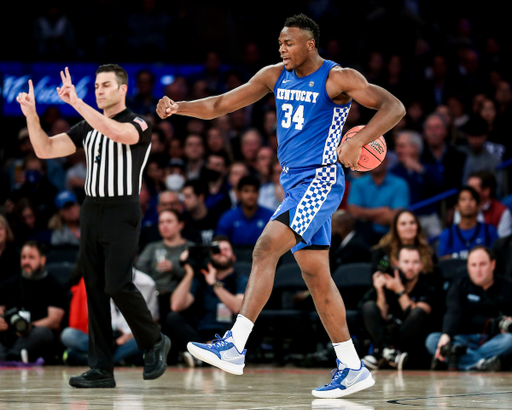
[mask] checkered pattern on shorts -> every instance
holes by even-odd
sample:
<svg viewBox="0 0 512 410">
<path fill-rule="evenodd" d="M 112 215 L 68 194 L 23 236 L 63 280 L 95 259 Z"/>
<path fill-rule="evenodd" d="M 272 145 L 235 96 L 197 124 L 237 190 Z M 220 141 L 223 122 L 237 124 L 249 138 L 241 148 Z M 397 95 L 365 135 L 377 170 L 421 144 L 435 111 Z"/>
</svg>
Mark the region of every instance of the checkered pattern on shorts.
<svg viewBox="0 0 512 410">
<path fill-rule="evenodd" d="M 342 130 L 346 120 L 348 113 L 350 109 L 350 106 L 344 107 L 334 108 L 332 123 L 329 130 L 329 134 L 326 140 L 323 156 L 323 165 L 332 164 L 337 161 L 337 154 L 336 150 L 340 142 Z"/>
<path fill-rule="evenodd" d="M 318 168 L 315 177 L 308 188 L 298 205 L 293 219 L 290 226 L 296 233 L 302 236 L 309 226 L 311 222 L 320 209 L 322 205 L 325 201 L 332 187 L 336 182 L 336 178 L 337 170 L 336 165 L 326 167 Z"/>
</svg>

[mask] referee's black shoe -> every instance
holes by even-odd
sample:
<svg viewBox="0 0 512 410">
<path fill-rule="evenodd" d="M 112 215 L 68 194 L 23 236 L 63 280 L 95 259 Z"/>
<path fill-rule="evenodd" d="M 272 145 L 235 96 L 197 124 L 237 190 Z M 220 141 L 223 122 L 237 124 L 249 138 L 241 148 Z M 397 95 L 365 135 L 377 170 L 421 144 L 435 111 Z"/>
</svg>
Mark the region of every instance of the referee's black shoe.
<svg viewBox="0 0 512 410">
<path fill-rule="evenodd" d="M 91 369 L 79 376 L 74 376 L 70 378 L 69 383 L 72 387 L 81 388 L 115 388 L 116 384 L 113 373 L 104 370 L 96 369 Z"/>
<path fill-rule="evenodd" d="M 161 339 L 150 349 L 145 352 L 144 361 L 143 380 L 151 380 L 155 379 L 159 377 L 165 372 L 167 365 L 167 356 L 169 352 L 171 346 L 171 342 L 169 338 L 161 333 Z"/>
</svg>

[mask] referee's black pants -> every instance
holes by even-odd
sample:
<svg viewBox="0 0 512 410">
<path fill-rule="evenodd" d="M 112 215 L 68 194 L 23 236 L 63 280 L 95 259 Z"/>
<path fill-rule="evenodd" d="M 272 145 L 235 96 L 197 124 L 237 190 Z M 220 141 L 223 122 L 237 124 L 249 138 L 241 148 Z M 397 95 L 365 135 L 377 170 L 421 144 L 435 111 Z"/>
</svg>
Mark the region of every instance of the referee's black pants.
<svg viewBox="0 0 512 410">
<path fill-rule="evenodd" d="M 87 292 L 89 325 L 89 364 L 91 368 L 112 372 L 114 367 L 113 356 L 113 332 L 111 323 L 110 298 L 112 299 L 123 315 L 131 329 L 139 348 L 145 350 L 152 348 L 160 336 L 159 327 L 154 321 L 143 297 L 133 283 L 133 265 L 137 251 L 142 215 L 138 196 L 126 197 L 102 198 L 87 197 L 81 208 L 81 227 L 80 260 Z"/>
</svg>

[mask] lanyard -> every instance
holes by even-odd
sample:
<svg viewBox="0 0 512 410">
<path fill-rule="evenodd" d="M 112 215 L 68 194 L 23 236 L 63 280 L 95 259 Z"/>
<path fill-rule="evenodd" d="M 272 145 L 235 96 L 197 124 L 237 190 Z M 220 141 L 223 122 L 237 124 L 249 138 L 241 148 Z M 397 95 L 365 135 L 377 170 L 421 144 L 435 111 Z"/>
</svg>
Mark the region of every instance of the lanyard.
<svg viewBox="0 0 512 410">
<path fill-rule="evenodd" d="M 455 231 L 461 243 L 464 243 L 467 248 L 470 248 L 473 243 L 475 242 L 478 237 L 482 224 L 478 222 L 475 231 L 470 239 L 466 239 L 464 238 L 460 229 L 458 225 L 455 225 Z"/>
</svg>

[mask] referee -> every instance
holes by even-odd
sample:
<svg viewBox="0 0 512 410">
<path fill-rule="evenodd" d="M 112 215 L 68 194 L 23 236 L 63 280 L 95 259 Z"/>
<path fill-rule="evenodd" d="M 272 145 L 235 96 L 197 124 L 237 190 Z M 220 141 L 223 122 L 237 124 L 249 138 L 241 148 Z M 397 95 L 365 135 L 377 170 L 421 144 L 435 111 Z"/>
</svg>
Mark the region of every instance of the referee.
<svg viewBox="0 0 512 410">
<path fill-rule="evenodd" d="M 111 297 L 129 324 L 139 348 L 146 351 L 143 378 L 147 380 L 158 378 L 165 372 L 170 340 L 160 332 L 158 325 L 154 322 L 144 299 L 132 281 L 132 267 L 136 254 L 141 222 L 141 212 L 139 197 L 143 169 L 150 151 L 151 127 L 144 118 L 128 110 L 125 103 L 128 79 L 126 71 L 116 64 L 101 65 L 96 72 L 95 93 L 98 107 L 103 110 L 103 115 L 78 98 L 67 67 L 61 74 L 63 85 L 57 89 L 60 98 L 74 108 L 84 119 L 68 131 L 49 138 L 42 129 L 36 110 L 33 84 L 29 79 L 29 93 L 19 93 L 17 99 L 26 118 L 31 142 L 38 158 L 52 158 L 70 155 L 80 148 L 85 150 L 87 169 L 85 188 L 86 198 L 81 209 L 81 229 L 80 262 L 87 290 L 89 322 L 89 364 L 91 369 L 79 376 L 70 377 L 70 386 L 86 388 L 115 387 L 113 372 L 113 338 L 110 310 Z"/>
</svg>

